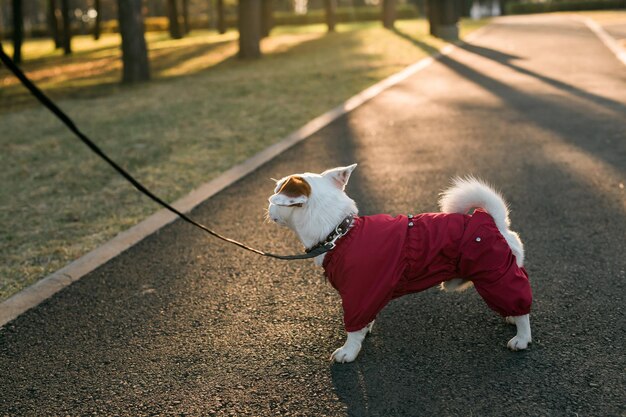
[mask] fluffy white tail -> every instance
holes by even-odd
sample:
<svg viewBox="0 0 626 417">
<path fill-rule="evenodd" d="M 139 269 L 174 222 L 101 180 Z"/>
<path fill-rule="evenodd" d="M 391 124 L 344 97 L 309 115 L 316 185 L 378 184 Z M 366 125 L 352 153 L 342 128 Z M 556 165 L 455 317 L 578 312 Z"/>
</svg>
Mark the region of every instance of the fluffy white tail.
<svg viewBox="0 0 626 417">
<path fill-rule="evenodd" d="M 502 196 L 491 187 L 485 183 L 473 177 L 453 179 L 453 186 L 442 193 L 439 203 L 441 211 L 447 213 L 460 213 L 464 214 L 468 213 L 471 209 L 480 208 L 486 211 L 493 217 L 494 221 L 500 232 L 506 240 L 516 258 L 517 265 L 521 267 L 524 261 L 524 250 L 523 245 L 517 233 L 509 230 L 510 221 L 507 204 Z"/>
</svg>

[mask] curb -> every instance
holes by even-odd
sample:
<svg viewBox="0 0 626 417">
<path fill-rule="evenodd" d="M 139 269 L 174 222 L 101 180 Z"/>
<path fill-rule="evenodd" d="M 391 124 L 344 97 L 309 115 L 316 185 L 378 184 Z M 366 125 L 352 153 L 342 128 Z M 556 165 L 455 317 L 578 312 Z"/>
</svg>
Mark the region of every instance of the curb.
<svg viewBox="0 0 626 417">
<path fill-rule="evenodd" d="M 223 173 L 216 178 L 202 185 L 171 205 L 182 212 L 187 213 L 211 197 L 257 169 L 296 144 L 303 141 L 340 117 L 348 113 L 395 85 L 424 69 L 440 58 L 451 53 L 461 43 L 470 41 L 483 34 L 490 24 L 488 24 L 470 34 L 462 41 L 447 45 L 434 55 L 424 58 L 353 96 L 340 105 L 312 120 L 280 141 Z M 68 286 L 133 246 L 145 238 L 176 220 L 177 216 L 166 209 L 162 209 L 144 220 L 59 270 L 49 275 L 0 303 L 0 328 L 23 313 L 38 305 L 59 291 Z"/>
</svg>

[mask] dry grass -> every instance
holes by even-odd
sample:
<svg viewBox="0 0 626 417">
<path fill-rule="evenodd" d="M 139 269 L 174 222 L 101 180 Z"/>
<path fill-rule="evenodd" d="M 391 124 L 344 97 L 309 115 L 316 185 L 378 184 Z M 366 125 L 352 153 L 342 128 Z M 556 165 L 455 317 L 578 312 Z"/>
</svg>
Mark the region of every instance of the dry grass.
<svg viewBox="0 0 626 417">
<path fill-rule="evenodd" d="M 263 42 L 264 59 L 252 62 L 234 59 L 236 35 L 231 32 L 223 36 L 207 32 L 193 32 L 193 36 L 179 41 L 168 40 L 163 34 L 149 34 L 150 51 L 155 81 L 132 88 L 119 87 L 118 39 L 112 34 L 97 44 L 86 38 L 77 38 L 74 57 L 57 56 L 44 41 L 25 44 L 26 69 L 60 104 L 102 148 L 160 196 L 172 201 L 278 140 L 301 125 L 377 81 L 440 48 L 444 43 L 427 35 L 427 26 L 423 20 L 398 22 L 399 32 L 384 30 L 376 23 L 340 25 L 338 33 L 326 35 L 322 25 L 279 29 Z M 55 118 L 38 106 L 3 70 L 0 74 L 0 166 L 0 300 L 79 257 L 159 209 L 130 186 L 72 136 Z M 475 22 L 463 27 L 466 32 L 483 24 Z"/>
</svg>

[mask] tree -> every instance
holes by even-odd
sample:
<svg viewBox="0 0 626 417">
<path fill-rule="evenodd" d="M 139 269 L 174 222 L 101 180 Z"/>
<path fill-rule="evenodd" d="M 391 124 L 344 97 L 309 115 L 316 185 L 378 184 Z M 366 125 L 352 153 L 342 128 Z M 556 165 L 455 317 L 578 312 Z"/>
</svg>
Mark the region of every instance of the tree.
<svg viewBox="0 0 626 417">
<path fill-rule="evenodd" d="M 174 39 L 182 39 L 182 34 L 180 28 L 179 19 L 179 15 L 177 7 L 177 0 L 168 0 L 168 8 L 169 28 L 170 36 Z"/>
<path fill-rule="evenodd" d="M 414 0 L 415 7 L 417 8 L 418 14 L 419 17 L 422 18 L 426 17 L 426 0 Z"/>
<path fill-rule="evenodd" d="M 22 60 L 23 27 L 23 17 L 22 0 L 12 0 L 13 26 L 13 38 L 12 36 L 14 50 L 13 55 L 13 61 L 19 64 Z"/>
<path fill-rule="evenodd" d="M 508 5 L 507 7 L 508 0 L 500 0 L 500 5 L 501 15 L 503 15 L 503 16 L 508 14 Z"/>
<path fill-rule="evenodd" d="M 328 28 L 328 32 L 332 32 L 335 30 L 336 18 L 336 0 L 324 0 L 324 6 L 325 10 L 326 22 Z"/>
<path fill-rule="evenodd" d="M 72 53 L 71 46 L 71 39 L 72 35 L 71 30 L 71 18 L 70 13 L 69 0 L 61 0 L 62 30 L 63 35 L 62 40 L 64 52 L 65 55 L 69 55 Z"/>
<path fill-rule="evenodd" d="M 94 3 L 94 8 L 96 12 L 96 15 L 94 25 L 94 38 L 95 40 L 99 40 L 101 32 L 101 18 L 102 20 L 101 11 L 101 0 L 95 0 Z"/>
<path fill-rule="evenodd" d="M 49 28 L 51 36 L 54 41 L 55 45 L 55 49 L 58 49 L 62 47 L 62 42 L 59 31 L 59 24 L 58 20 L 56 0 L 49 0 L 48 20 Z"/>
<path fill-rule="evenodd" d="M 190 25 L 189 16 L 189 1 L 187 0 L 182 0 L 182 9 L 183 27 L 184 33 L 187 34 L 189 33 L 191 29 Z"/>
<path fill-rule="evenodd" d="M 430 27 L 430 33 L 434 36 L 445 39 L 452 40 L 458 40 L 458 22 L 460 13 L 458 1 L 454 0 L 428 0 L 428 12 Z"/>
<path fill-rule="evenodd" d="M 142 13 L 142 0 L 118 0 L 119 26 L 122 39 L 123 83 L 134 83 L 147 80 L 150 78 L 149 64 L 148 60 L 147 49 L 144 34 L 144 25 Z"/>
<path fill-rule="evenodd" d="M 217 29 L 220 34 L 224 34 L 226 31 L 226 26 L 224 12 L 224 0 L 217 0 Z"/>
<path fill-rule="evenodd" d="M 261 57 L 260 45 L 261 25 L 261 21 L 260 16 L 261 8 L 259 0 L 239 0 L 238 11 L 239 45 L 239 57 L 245 59 L 253 59 Z"/>
<path fill-rule="evenodd" d="M 388 29 L 393 29 L 396 16 L 396 12 L 395 1 L 397 0 L 383 0 L 383 12 L 382 14 L 383 26 Z"/>
<path fill-rule="evenodd" d="M 262 0 L 261 31 L 261 36 L 265 37 L 269 36 L 270 32 L 273 27 L 274 23 L 273 18 L 273 0 Z"/>
</svg>

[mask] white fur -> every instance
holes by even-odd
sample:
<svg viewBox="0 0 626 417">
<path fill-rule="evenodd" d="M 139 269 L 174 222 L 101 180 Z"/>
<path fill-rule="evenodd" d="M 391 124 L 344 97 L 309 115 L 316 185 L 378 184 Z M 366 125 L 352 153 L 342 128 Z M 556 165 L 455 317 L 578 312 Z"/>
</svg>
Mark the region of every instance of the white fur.
<svg viewBox="0 0 626 417">
<path fill-rule="evenodd" d="M 327 237 L 344 218 L 352 213 L 357 214 L 358 210 L 355 202 L 346 195 L 344 191 L 345 187 L 348 182 L 350 175 L 357 165 L 353 164 L 347 167 L 341 167 L 326 171 L 321 174 L 307 173 L 295 174 L 305 180 L 311 188 L 311 195 L 302 207 L 289 207 L 279 205 L 275 203 L 281 199 L 278 192 L 282 185 L 289 177 L 285 177 L 277 181 L 274 195 L 269 198 L 270 205 L 268 209 L 269 217 L 278 224 L 289 227 L 296 233 L 306 248 L 310 248 Z M 319 266 L 323 261 L 323 255 L 315 258 L 315 263 Z"/>
<path fill-rule="evenodd" d="M 507 344 L 508 348 L 514 351 L 523 350 L 527 348 L 532 341 L 529 314 L 518 316 L 511 316 L 517 329 L 517 334 Z"/>
<path fill-rule="evenodd" d="M 340 363 L 345 363 L 354 361 L 358 355 L 361 349 L 363 340 L 364 340 L 367 334 L 371 333 L 374 322 L 373 320 L 365 327 L 359 331 L 351 332 L 347 332 L 347 339 L 343 346 L 335 350 L 331 355 L 330 360 Z"/>
<path fill-rule="evenodd" d="M 352 172 L 356 168 L 356 164 L 331 169 L 319 174 L 309 173 L 295 174 L 305 180 L 311 188 L 310 196 L 285 196 L 278 192 L 289 176 L 277 181 L 274 193 L 269 199 L 268 215 L 271 220 L 294 231 L 308 249 L 326 238 L 337 225 L 348 215 L 358 213 L 356 203 L 343 192 Z M 440 205 L 442 211 L 448 213 L 465 213 L 474 208 L 481 208 L 487 211 L 494 219 L 496 226 L 509 244 L 519 266 L 523 266 L 524 254 L 523 245 L 518 235 L 510 230 L 507 204 L 500 194 L 484 183 L 472 177 L 455 179 L 452 187 L 441 194 Z M 372 330 L 373 322 L 357 332 L 348 332 L 344 345 L 333 352 L 330 359 L 341 363 L 354 361 L 360 352 L 364 338 Z M 517 325 L 517 335 L 509 341 L 507 346 L 512 350 L 525 349 L 531 341 L 529 315 L 507 317 L 507 322 Z M 471 286 L 471 281 L 459 277 L 441 285 L 446 291 L 461 291 Z M 320 266 L 323 261 L 323 254 L 315 259 L 315 263 Z M 294 206 L 295 202 L 301 206 Z"/>
<path fill-rule="evenodd" d="M 524 250 L 523 245 L 517 233 L 509 230 L 510 222 L 507 204 L 502 196 L 491 187 L 485 183 L 473 177 L 453 179 L 453 186 L 442 193 L 439 202 L 441 211 L 445 213 L 460 213 L 464 214 L 468 213 L 471 209 L 480 208 L 486 211 L 493 217 L 494 221 L 500 232 L 506 240 L 516 258 L 516 262 L 519 267 L 523 266 L 524 260 Z"/>
<path fill-rule="evenodd" d="M 303 195 L 300 196 L 290 197 L 283 194 L 274 194 L 270 199 L 270 203 L 280 206 L 291 206 L 297 204 L 303 204 L 308 201 L 308 197 Z"/>
</svg>

